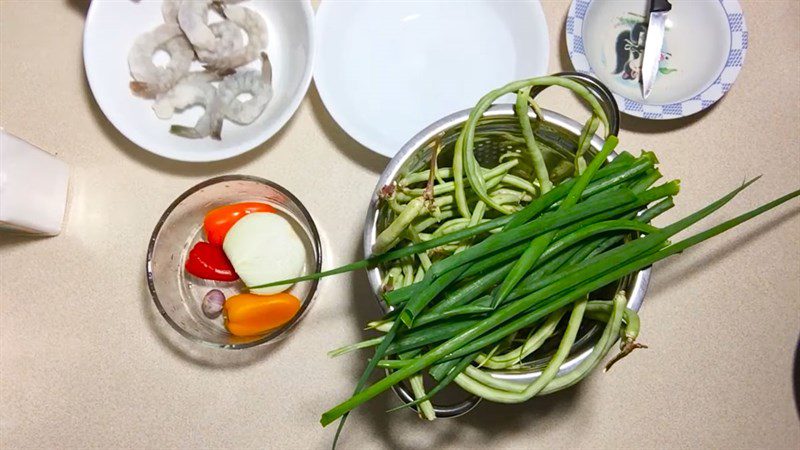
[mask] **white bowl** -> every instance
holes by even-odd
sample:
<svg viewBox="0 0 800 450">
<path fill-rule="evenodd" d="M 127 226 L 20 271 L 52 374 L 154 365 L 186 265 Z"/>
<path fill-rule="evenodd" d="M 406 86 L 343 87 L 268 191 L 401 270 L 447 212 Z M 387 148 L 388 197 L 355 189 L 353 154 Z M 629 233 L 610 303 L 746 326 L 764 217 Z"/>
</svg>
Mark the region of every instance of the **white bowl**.
<svg viewBox="0 0 800 450">
<path fill-rule="evenodd" d="M 221 140 L 183 138 L 170 133 L 169 128 L 172 123 L 193 126 L 203 109 L 193 108 L 167 121 L 158 119 L 151 108 L 153 101 L 133 96 L 128 88 L 131 78 L 127 62 L 127 55 L 135 38 L 163 22 L 160 1 L 135 1 L 128 0 L 104 1 L 96 0 L 91 3 L 85 23 L 83 49 L 85 69 L 89 85 L 100 108 L 113 125 L 126 137 L 142 148 L 167 158 L 185 161 L 215 161 L 233 157 L 259 146 L 282 128 L 297 109 L 308 88 L 312 73 L 314 50 L 313 27 L 313 10 L 309 0 L 283 1 L 250 1 L 242 4 L 260 13 L 267 23 L 268 43 L 267 50 L 273 69 L 273 85 L 275 94 L 262 115 L 253 124 L 242 126 L 226 121 L 223 127 Z M 258 64 L 254 62 L 251 67 L 257 68 Z"/>
<path fill-rule="evenodd" d="M 352 137 L 375 152 L 391 157 L 419 130 L 441 117 L 472 106 L 487 92 L 514 80 L 541 75 L 547 71 L 549 47 L 546 21 L 538 0 L 477 0 L 423 1 L 382 0 L 378 1 L 323 1 L 317 11 L 317 59 L 314 77 L 321 98 L 332 117 Z"/>
</svg>

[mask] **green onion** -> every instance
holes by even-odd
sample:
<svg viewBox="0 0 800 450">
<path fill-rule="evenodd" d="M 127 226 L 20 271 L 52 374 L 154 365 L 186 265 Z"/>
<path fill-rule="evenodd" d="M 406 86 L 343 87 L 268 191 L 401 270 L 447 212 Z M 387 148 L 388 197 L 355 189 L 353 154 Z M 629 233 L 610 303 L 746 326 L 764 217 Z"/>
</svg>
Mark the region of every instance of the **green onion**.
<svg viewBox="0 0 800 450">
<path fill-rule="evenodd" d="M 640 269 L 721 233 L 774 207 L 800 194 L 800 189 L 752 211 L 664 249 L 642 256 L 635 256 L 630 260 L 615 264 L 611 270 L 600 270 L 597 263 L 570 277 L 568 281 L 557 282 L 527 297 L 502 308 L 486 319 L 468 330 L 415 359 L 408 365 L 373 384 L 343 403 L 331 409 L 322 416 L 321 423 L 327 425 L 347 412 L 407 377 L 430 365 L 436 361 L 455 354 L 459 350 L 464 352 L 476 346 L 474 341 L 483 334 L 531 307 L 552 294 L 561 294 L 549 302 L 542 304 L 534 311 L 529 312 L 524 318 L 526 322 L 534 321 L 564 306 L 576 298 L 587 294 L 596 289 L 633 271 Z M 677 229 L 682 229 L 698 221 L 723 205 L 750 183 L 748 183 L 711 205 L 664 229 L 670 231 L 662 231 L 632 242 L 642 241 L 662 233 L 667 235 Z M 600 273 L 587 281 L 583 281 L 593 273 Z M 489 343 L 485 343 L 472 351 L 485 347 Z M 525 325 L 515 321 L 514 325 Z M 599 261 L 603 263 L 612 261 Z"/>
</svg>

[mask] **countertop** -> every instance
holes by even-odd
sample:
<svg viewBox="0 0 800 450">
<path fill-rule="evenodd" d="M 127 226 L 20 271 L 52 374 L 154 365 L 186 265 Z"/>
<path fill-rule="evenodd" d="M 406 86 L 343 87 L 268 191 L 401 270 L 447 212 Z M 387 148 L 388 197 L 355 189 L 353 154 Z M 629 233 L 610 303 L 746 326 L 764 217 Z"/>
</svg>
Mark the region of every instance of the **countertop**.
<svg viewBox="0 0 800 450">
<path fill-rule="evenodd" d="M 313 85 L 296 115 L 280 133 L 257 149 L 233 160 L 201 165 L 169 161 L 142 151 L 119 134 L 98 110 L 84 78 L 81 43 L 86 1 L 0 1 L 0 122 L 5 129 L 64 159 L 71 166 L 71 197 L 64 232 L 55 238 L 36 238 L 0 233 L 0 445 L 4 448 L 327 448 L 335 427 L 321 428 L 319 414 L 348 396 L 368 354 L 330 359 L 324 354 L 331 348 L 363 338 L 362 324 L 378 315 L 363 271 L 324 280 L 313 308 L 293 335 L 278 345 L 246 351 L 211 350 L 187 343 L 159 317 L 145 286 L 144 259 L 148 238 L 159 215 L 178 194 L 205 178 L 228 173 L 252 174 L 274 180 L 296 193 L 311 211 L 323 235 L 328 268 L 357 259 L 367 201 L 386 160 L 362 147 L 340 130 L 327 113 Z M 514 406 L 485 403 L 467 417 L 424 424 L 409 412 L 383 413 L 399 401 L 388 392 L 350 416 L 341 448 L 632 448 L 799 448 L 800 428 L 792 390 L 792 365 L 800 331 L 800 212 L 797 201 L 656 266 L 642 314 L 642 340 L 651 347 L 633 354 L 607 374 L 597 372 L 574 389 Z M 751 42 L 744 68 L 732 90 L 713 109 L 686 119 L 653 123 L 624 116 L 621 138 L 623 148 L 657 150 L 665 175 L 682 179 L 682 193 L 665 221 L 689 213 L 754 174 L 764 177 L 712 220 L 726 219 L 797 187 L 800 171 L 800 5 L 796 1 L 743 2 Z M 543 1 L 550 30 L 552 72 L 569 68 L 562 29 L 569 1 Z M 547 103 L 570 115 L 581 111 L 567 94 L 553 94 Z"/>
</svg>

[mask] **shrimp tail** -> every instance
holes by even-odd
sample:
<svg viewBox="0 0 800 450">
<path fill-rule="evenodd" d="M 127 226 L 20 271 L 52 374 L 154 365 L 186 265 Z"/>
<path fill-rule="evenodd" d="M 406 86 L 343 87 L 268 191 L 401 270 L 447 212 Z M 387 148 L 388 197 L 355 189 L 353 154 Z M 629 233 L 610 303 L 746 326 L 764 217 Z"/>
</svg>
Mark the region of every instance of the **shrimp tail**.
<svg viewBox="0 0 800 450">
<path fill-rule="evenodd" d="M 221 129 L 223 124 L 223 120 L 217 120 L 212 127 L 210 134 L 211 138 L 217 140 L 221 140 Z"/>
<path fill-rule="evenodd" d="M 129 84 L 130 89 L 133 94 L 138 97 L 152 99 L 150 98 L 155 98 L 158 93 L 156 89 L 148 83 L 143 82 L 139 81 L 131 81 Z"/>
<path fill-rule="evenodd" d="M 262 66 L 262 76 L 265 81 L 267 85 L 271 85 L 272 77 L 272 66 L 268 56 L 266 52 L 261 52 Z"/>
<path fill-rule="evenodd" d="M 225 12 L 226 8 L 226 5 L 221 1 L 217 0 L 213 0 L 211 6 L 218 14 L 226 19 L 228 19 L 228 18 Z"/>
<path fill-rule="evenodd" d="M 197 139 L 205 137 L 194 128 L 185 126 L 177 125 L 172 125 L 170 128 L 170 133 L 186 138 Z"/>
<path fill-rule="evenodd" d="M 227 76 L 232 75 L 236 73 L 236 69 L 227 67 L 219 67 L 213 64 L 203 64 L 202 67 L 207 71 L 216 74 L 219 78 L 223 78 Z"/>
<path fill-rule="evenodd" d="M 225 17 L 224 11 L 225 7 L 224 2 L 220 0 L 212 0 L 211 4 L 211 8 L 212 8 L 219 14 L 224 17 Z"/>
</svg>

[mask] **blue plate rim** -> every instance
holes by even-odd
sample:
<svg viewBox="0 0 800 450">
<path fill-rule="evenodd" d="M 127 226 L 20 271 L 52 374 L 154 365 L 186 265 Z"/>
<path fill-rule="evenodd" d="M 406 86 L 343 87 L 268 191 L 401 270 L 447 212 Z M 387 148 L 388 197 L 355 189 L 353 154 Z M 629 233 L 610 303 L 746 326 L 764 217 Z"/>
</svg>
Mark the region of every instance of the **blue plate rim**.
<svg viewBox="0 0 800 450">
<path fill-rule="evenodd" d="M 677 119 L 695 114 L 713 105 L 730 90 L 743 66 L 748 46 L 749 36 L 741 6 L 738 0 L 718 0 L 726 13 L 731 37 L 731 42 L 725 66 L 715 80 L 701 92 L 690 98 L 679 102 L 659 105 L 648 105 L 612 92 L 622 112 L 634 116 L 646 119 L 659 120 Z M 565 29 L 567 48 L 574 69 L 580 72 L 596 76 L 587 59 L 583 43 L 583 30 L 582 23 L 586 13 L 593 0 L 572 0 L 567 17 Z"/>
</svg>

